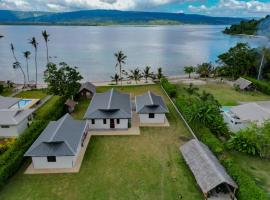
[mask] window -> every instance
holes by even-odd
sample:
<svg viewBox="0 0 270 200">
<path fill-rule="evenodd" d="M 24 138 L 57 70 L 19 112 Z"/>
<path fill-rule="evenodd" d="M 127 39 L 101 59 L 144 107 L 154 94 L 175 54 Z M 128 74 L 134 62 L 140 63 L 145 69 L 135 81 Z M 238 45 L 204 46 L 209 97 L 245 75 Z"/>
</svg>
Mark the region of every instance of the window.
<svg viewBox="0 0 270 200">
<path fill-rule="evenodd" d="M 47 156 L 47 161 L 50 162 L 56 162 L 56 156 Z"/>
<path fill-rule="evenodd" d="M 95 119 L 92 119 L 91 122 L 93 124 L 95 124 Z"/>
<path fill-rule="evenodd" d="M 117 119 L 117 124 L 120 124 L 120 119 Z"/>
<path fill-rule="evenodd" d="M 103 119 L 103 124 L 106 124 L 107 123 L 106 119 Z"/>
<path fill-rule="evenodd" d="M 10 126 L 6 125 L 2 125 L 1 128 L 10 128 Z"/>
<path fill-rule="evenodd" d="M 155 118 L 155 114 L 153 113 L 149 113 L 149 118 Z"/>
</svg>

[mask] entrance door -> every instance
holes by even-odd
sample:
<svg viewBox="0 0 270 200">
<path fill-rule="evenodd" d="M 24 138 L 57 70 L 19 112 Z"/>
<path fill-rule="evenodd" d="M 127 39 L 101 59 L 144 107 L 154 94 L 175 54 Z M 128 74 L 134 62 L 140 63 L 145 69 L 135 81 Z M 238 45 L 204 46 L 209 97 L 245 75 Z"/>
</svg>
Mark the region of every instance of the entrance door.
<svg viewBox="0 0 270 200">
<path fill-rule="evenodd" d="M 110 119 L 110 128 L 113 129 L 115 128 L 115 120 L 114 119 Z"/>
</svg>

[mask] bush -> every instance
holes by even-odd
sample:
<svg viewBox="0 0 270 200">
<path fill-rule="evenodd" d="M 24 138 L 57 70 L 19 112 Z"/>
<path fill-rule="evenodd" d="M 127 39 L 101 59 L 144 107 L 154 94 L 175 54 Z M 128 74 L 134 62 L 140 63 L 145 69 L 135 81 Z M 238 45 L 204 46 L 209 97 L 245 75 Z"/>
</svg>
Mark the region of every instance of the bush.
<svg viewBox="0 0 270 200">
<path fill-rule="evenodd" d="M 166 78 L 162 78 L 161 80 L 161 84 L 162 86 L 171 98 L 175 98 L 177 95 L 177 93 L 176 86 L 170 83 Z"/>
<path fill-rule="evenodd" d="M 15 143 L 16 139 L 17 138 L 6 138 L 0 141 L 0 154 L 4 153 L 6 150 L 7 150 Z"/>
<path fill-rule="evenodd" d="M 1 83 L 0 85 L 0 93 L 3 93 L 4 91 L 4 87 Z"/>
<path fill-rule="evenodd" d="M 259 80 L 249 77 L 243 77 L 250 81 L 255 85 L 256 89 L 265 94 L 270 95 L 270 86 L 269 82 L 261 80 Z"/>
</svg>

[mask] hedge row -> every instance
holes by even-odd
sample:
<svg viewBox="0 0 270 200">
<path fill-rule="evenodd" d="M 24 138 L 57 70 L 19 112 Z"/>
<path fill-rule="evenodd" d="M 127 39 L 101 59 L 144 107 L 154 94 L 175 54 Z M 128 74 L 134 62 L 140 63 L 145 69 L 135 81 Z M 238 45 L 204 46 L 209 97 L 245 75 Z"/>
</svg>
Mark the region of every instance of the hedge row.
<svg viewBox="0 0 270 200">
<path fill-rule="evenodd" d="M 261 92 L 265 94 L 270 95 L 270 83 L 262 80 L 258 80 L 250 77 L 245 77 L 246 79 L 250 81 L 255 85 L 256 89 L 257 89 Z"/>
<path fill-rule="evenodd" d="M 239 188 L 237 191 L 236 195 L 239 200 L 265 200 L 269 199 L 267 193 L 262 189 L 256 185 L 256 183 L 250 175 L 243 170 L 237 163 L 233 161 L 233 158 L 229 156 L 226 152 L 225 147 L 221 141 L 207 128 L 202 125 L 196 124 L 189 124 L 194 131 L 198 138 L 210 148 L 213 152 L 220 160 L 228 172 L 236 182 L 238 184 Z M 175 102 L 177 107 L 187 120 L 187 111 L 185 108 L 190 105 L 187 104 L 188 100 L 184 98 L 178 98 Z M 168 93 L 163 84 L 168 84 L 164 81 L 162 85 L 166 92 Z"/>
<path fill-rule="evenodd" d="M 170 83 L 166 78 L 162 78 L 161 80 L 161 84 L 166 91 L 170 97 L 175 98 L 177 95 L 177 91 L 176 86 Z"/>
</svg>

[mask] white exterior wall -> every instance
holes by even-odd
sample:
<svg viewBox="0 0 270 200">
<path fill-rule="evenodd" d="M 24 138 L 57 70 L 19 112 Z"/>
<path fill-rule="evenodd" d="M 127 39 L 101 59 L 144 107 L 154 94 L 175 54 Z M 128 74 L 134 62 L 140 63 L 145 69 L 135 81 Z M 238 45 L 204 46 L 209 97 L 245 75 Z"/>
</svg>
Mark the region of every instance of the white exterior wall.
<svg viewBox="0 0 270 200">
<path fill-rule="evenodd" d="M 242 129 L 248 128 L 247 127 L 251 124 L 248 122 L 244 122 L 240 120 L 237 120 L 233 118 L 228 114 L 225 112 L 223 112 L 223 115 L 224 121 L 228 126 L 230 130 L 230 131 L 235 132 L 237 132 L 241 130 Z"/>
<path fill-rule="evenodd" d="M 20 124 L 16 125 L 12 125 L 8 128 L 2 128 L 0 125 L 0 137 L 17 137 L 28 127 L 27 123 L 28 125 L 28 120 L 27 118 L 23 120 Z"/>
<path fill-rule="evenodd" d="M 110 119 L 106 119 L 107 123 L 105 124 L 103 124 L 103 119 L 95 119 L 95 124 L 92 124 L 92 120 L 88 120 L 89 129 L 92 130 L 110 130 Z M 120 124 L 117 124 L 117 119 L 113 119 L 115 120 L 115 129 L 128 129 L 128 119 L 120 119 Z"/>
<path fill-rule="evenodd" d="M 165 114 L 156 114 L 155 113 L 154 118 L 149 118 L 149 114 L 140 114 L 139 113 L 140 123 L 165 123 L 165 116 L 166 118 Z"/>
<path fill-rule="evenodd" d="M 42 169 L 59 168 L 71 168 L 75 165 L 77 157 L 78 156 L 60 156 L 56 157 L 56 162 L 49 162 L 47 161 L 47 157 L 32 157 L 32 159 L 33 165 L 35 169 Z"/>
</svg>

